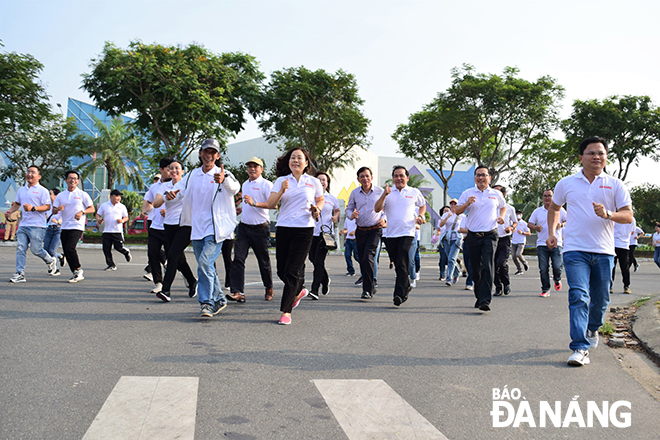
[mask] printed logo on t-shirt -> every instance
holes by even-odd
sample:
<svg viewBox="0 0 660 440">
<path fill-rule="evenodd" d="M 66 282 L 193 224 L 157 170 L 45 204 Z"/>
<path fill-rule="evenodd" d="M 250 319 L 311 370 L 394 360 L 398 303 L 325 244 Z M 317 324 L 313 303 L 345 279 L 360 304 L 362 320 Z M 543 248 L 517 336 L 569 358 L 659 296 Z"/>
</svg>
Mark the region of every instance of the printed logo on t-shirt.
<svg viewBox="0 0 660 440">
<path fill-rule="evenodd" d="M 309 183 L 305 183 L 305 185 L 313 188 L 315 186 L 313 184 Z"/>
<path fill-rule="evenodd" d="M 610 186 L 608 186 L 600 185 L 599 188 L 604 189 L 610 189 L 611 191 L 612 187 Z"/>
</svg>

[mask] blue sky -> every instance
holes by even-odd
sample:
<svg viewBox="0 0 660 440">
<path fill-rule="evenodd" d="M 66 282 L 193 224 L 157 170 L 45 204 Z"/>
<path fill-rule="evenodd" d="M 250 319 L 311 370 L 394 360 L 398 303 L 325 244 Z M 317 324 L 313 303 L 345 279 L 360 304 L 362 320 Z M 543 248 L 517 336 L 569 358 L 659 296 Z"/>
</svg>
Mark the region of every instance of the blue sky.
<svg viewBox="0 0 660 440">
<path fill-rule="evenodd" d="M 66 104 L 66 97 L 92 102 L 80 86 L 81 74 L 89 71 L 89 61 L 100 53 L 106 40 L 124 48 L 133 39 L 169 45 L 198 43 L 215 52 L 241 51 L 254 55 L 267 75 L 280 68 L 304 65 L 309 69 L 344 70 L 356 76 L 366 115 L 371 119 L 372 150 L 382 155 L 396 155 L 397 144 L 390 137 L 396 126 L 450 85 L 450 70 L 467 62 L 483 73 L 501 73 L 505 66 L 518 66 L 522 78 L 533 80 L 548 74 L 566 88 L 563 116 L 568 117 L 573 99 L 601 99 L 615 94 L 648 95 L 660 105 L 659 57 L 660 31 L 656 21 L 660 15 L 660 3 L 653 1 L 486 1 L 413 1 L 363 0 L 175 1 L 138 0 L 124 1 L 60 1 L 0 0 L 0 36 L 5 50 L 32 54 L 44 64 L 42 79 L 54 103 Z M 649 163 L 640 169 L 632 183 L 650 182 L 660 184 L 660 174 L 651 170 L 659 164 Z M 256 123 L 250 122 L 236 140 L 244 140 L 260 136 Z"/>
</svg>

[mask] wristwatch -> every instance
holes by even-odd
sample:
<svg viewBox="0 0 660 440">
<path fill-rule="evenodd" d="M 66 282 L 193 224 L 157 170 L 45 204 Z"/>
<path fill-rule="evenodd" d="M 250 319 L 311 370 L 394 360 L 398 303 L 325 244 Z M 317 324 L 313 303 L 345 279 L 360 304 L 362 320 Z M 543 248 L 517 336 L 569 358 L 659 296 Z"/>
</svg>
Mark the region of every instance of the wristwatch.
<svg viewBox="0 0 660 440">
<path fill-rule="evenodd" d="M 612 215 L 612 212 L 610 210 L 606 210 L 607 219 L 611 219 Z"/>
<path fill-rule="evenodd" d="M 252 206 L 255 207 L 256 207 L 257 203 L 254 199 L 253 202 Z"/>
<path fill-rule="evenodd" d="M 31 211 L 31 212 L 35 212 L 36 210 L 34 206 L 32 206 Z"/>
</svg>

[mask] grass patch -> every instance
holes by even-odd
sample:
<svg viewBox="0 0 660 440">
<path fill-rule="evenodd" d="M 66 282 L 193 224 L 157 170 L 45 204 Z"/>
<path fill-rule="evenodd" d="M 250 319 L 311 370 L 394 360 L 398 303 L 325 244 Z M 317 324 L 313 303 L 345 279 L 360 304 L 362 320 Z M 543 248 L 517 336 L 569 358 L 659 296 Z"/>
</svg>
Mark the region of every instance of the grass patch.
<svg viewBox="0 0 660 440">
<path fill-rule="evenodd" d="M 615 332 L 615 329 L 611 323 L 612 322 L 607 321 L 599 328 L 598 332 L 604 335 L 609 335 Z"/>
<path fill-rule="evenodd" d="M 639 307 L 645 303 L 649 300 L 650 300 L 650 297 L 642 297 L 633 302 L 632 305 L 636 307 Z"/>
</svg>

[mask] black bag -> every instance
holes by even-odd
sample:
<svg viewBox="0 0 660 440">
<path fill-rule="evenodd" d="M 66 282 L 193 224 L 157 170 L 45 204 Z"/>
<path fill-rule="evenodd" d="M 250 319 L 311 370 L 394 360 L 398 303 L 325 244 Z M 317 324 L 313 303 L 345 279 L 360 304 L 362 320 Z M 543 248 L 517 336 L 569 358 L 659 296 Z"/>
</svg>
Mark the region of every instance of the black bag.
<svg viewBox="0 0 660 440">
<path fill-rule="evenodd" d="M 338 246 L 337 245 L 336 241 L 331 228 L 327 226 L 322 224 L 321 228 L 320 237 L 320 243 L 325 249 L 330 250 L 336 250 Z M 322 217 L 320 216 L 318 220 L 322 222 Z M 323 229 L 327 229 L 327 231 Z"/>
</svg>

